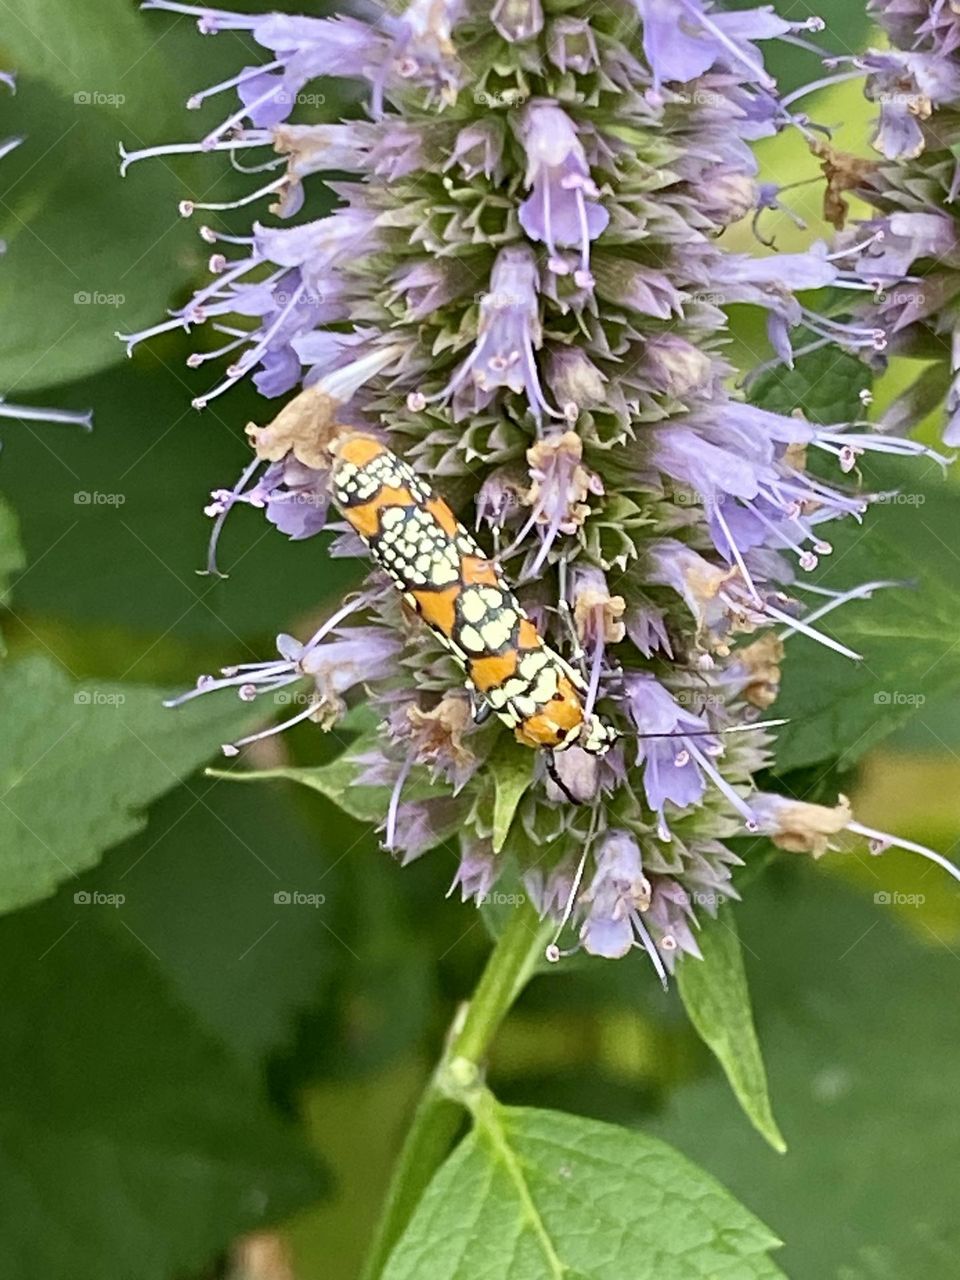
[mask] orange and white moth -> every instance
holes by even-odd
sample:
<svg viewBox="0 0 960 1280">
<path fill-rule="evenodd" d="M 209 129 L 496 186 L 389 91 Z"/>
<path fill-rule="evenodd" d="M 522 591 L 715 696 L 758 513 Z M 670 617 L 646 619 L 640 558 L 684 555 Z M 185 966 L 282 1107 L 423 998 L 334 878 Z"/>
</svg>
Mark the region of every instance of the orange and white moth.
<svg viewBox="0 0 960 1280">
<path fill-rule="evenodd" d="M 388 573 L 406 601 L 443 641 L 464 671 L 467 687 L 480 702 L 513 729 L 517 740 L 527 746 L 561 751 L 575 744 L 596 755 L 605 753 L 618 736 L 615 729 L 586 708 L 586 686 L 580 674 L 544 641 L 507 583 L 499 565 L 488 557 L 446 504 L 412 468 L 373 436 L 357 433 L 342 438 L 335 446 L 331 480 L 333 498 L 376 562 Z"/>
</svg>

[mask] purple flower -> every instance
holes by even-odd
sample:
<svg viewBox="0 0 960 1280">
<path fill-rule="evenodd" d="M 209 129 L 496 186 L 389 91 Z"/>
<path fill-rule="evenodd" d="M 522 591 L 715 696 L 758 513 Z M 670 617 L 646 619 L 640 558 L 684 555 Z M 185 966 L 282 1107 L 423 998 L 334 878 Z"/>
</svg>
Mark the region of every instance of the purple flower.
<svg viewBox="0 0 960 1280">
<path fill-rule="evenodd" d="M 547 266 L 556 273 L 565 274 L 568 268 L 557 252 L 559 248 L 579 248 L 581 265 L 574 275 L 575 282 L 583 288 L 593 283 L 590 271 L 590 242 L 602 234 L 609 222 L 609 215 L 599 202 L 600 193 L 591 177 L 583 147 L 571 118 L 553 102 L 537 100 L 529 104 L 523 112 L 519 129 L 527 159 L 525 182 L 532 192 L 517 210 L 521 226 L 532 240 L 546 244 L 550 254 Z"/>
<path fill-rule="evenodd" d="M 698 959 L 702 958 L 691 926 L 697 923 L 689 891 L 670 877 L 657 877 L 653 882 L 652 899 L 644 920 L 665 967 L 670 974 L 674 973 L 677 960 L 681 954 L 689 954 Z"/>
<path fill-rule="evenodd" d="M 277 637 L 278 659 L 224 668 L 220 677 L 202 676 L 194 689 L 168 702 L 167 706 L 178 706 L 202 694 L 223 688 L 235 688 L 241 700 L 251 702 L 265 694 L 278 694 L 278 702 L 301 706 L 295 715 L 279 724 L 224 746 L 224 755 L 235 756 L 243 746 L 280 732 L 304 720 L 313 720 L 329 730 L 346 709 L 342 696 L 356 686 L 387 677 L 394 669 L 403 643 L 392 630 L 378 626 L 347 627 L 339 625 L 343 618 L 362 606 L 355 601 L 338 611 L 305 645 L 285 633 Z M 310 693 L 280 692 L 305 681 L 313 685 Z"/>
<path fill-rule="evenodd" d="M 502 125 L 495 118 L 476 122 L 458 130 L 455 141 L 445 168 L 449 170 L 457 165 L 466 179 L 471 180 L 482 174 L 488 178 L 498 180 L 501 174 L 505 135 Z"/>
<path fill-rule="evenodd" d="M 583 465 L 583 443 L 573 430 L 545 437 L 529 448 L 527 454 L 531 484 L 524 500 L 532 510 L 523 531 L 539 527 L 541 543 L 525 576 L 534 577 L 545 562 L 559 534 L 575 534 L 590 513 L 588 499 L 591 495 L 602 496 L 604 489 L 598 475 Z"/>
<path fill-rule="evenodd" d="M 670 840 L 670 829 L 666 819 L 665 806 L 668 801 L 680 810 L 699 804 L 709 779 L 744 822 L 747 830 L 756 830 L 756 820 L 750 805 L 721 772 L 715 761 L 723 755 L 723 746 L 703 717 L 690 714 L 649 673 L 636 673 L 625 677 L 627 707 L 638 734 L 638 761 L 644 762 L 644 787 L 649 805 L 658 815 L 661 838 Z"/>
<path fill-rule="evenodd" d="M 481 838 L 466 836 L 461 841 L 461 857 L 457 872 L 448 892 L 448 898 L 459 888 L 462 902 L 473 899 L 478 906 L 487 898 L 497 878 L 498 872 L 498 863 L 489 840 Z"/>
<path fill-rule="evenodd" d="M 866 83 L 866 97 L 880 105 L 879 124 L 872 143 L 887 159 L 911 159 L 921 154 L 926 144 L 921 122 L 929 117 L 933 109 L 960 96 L 960 67 L 934 54 L 899 51 L 870 51 L 858 61 L 869 71 Z"/>
<path fill-rule="evenodd" d="M 554 19 L 551 29 L 548 57 L 561 73 L 571 71 L 584 76 L 596 69 L 600 62 L 596 40 L 589 23 L 586 19 L 568 16 L 559 16 Z"/>
<path fill-rule="evenodd" d="M 713 11 L 710 0 L 635 0 L 643 23 L 643 47 L 658 90 L 665 81 L 693 81 L 717 65 L 750 79 L 768 90 L 774 88 L 774 81 L 764 69 L 762 56 L 751 42 L 783 36 L 794 30 L 796 25 L 777 17 L 771 6 L 734 12 Z"/>
<path fill-rule="evenodd" d="M 684 729 L 701 736 L 708 734 L 710 729 L 702 719 L 683 710 L 669 693 L 648 673 L 634 673 L 625 678 L 628 711 L 638 734 L 637 760 L 644 764 L 644 788 L 648 804 L 659 816 L 662 830 L 668 830 L 664 815 L 667 801 L 680 809 L 699 804 L 706 789 L 706 782 L 697 759 L 700 748 L 691 749 L 683 735 Z M 700 745 L 717 742 L 703 736 Z M 642 735 L 665 735 L 661 737 L 646 737 Z"/>
<path fill-rule="evenodd" d="M 407 320 L 414 322 L 423 320 L 434 314 L 438 309 L 463 296 L 470 288 L 470 274 L 458 268 L 457 264 L 448 260 L 438 261 L 416 262 L 399 268 L 390 281 L 393 297 L 404 299 Z"/>
<path fill-rule="evenodd" d="M 416 702 L 402 701 L 389 716 L 388 723 L 391 738 L 411 750 L 415 761 L 429 766 L 434 777 L 441 777 L 452 785 L 455 793 L 462 789 L 475 772 L 480 762 L 464 739 L 474 727 L 467 698 L 451 694 L 444 697 L 432 708 L 424 711 Z"/>
<path fill-rule="evenodd" d="M 648 602 L 638 603 L 634 601 L 629 605 L 625 614 L 625 627 L 631 641 L 642 655 L 649 660 L 656 651 L 662 651 L 668 658 L 672 658 L 673 654 L 663 612 Z"/>
<path fill-rule="evenodd" d="M 873 433 L 865 422 L 819 424 L 743 404 L 723 307 L 735 302 L 764 312 L 775 359 L 790 364 L 794 328 L 805 330 L 804 351 L 843 344 L 876 361 L 889 342 L 899 353 L 932 329 L 952 342 L 959 256 L 949 198 L 960 190 L 960 167 L 938 151 L 938 185 L 906 181 L 893 195 L 880 195 L 896 166 L 859 166 L 855 180 L 875 192 L 879 216 L 834 251 L 755 256 L 731 251 L 723 232 L 739 219 L 781 208 L 782 190 L 760 182 L 750 144 L 790 124 L 814 141 L 807 119 L 792 110 L 810 86 L 781 99 L 762 64 L 761 41 L 812 29 L 764 8 L 716 8 L 711 0 L 639 0 L 613 22 L 587 5 L 498 0 L 484 9 L 457 0 L 415 0 L 402 14 L 370 10 L 369 18 L 252 17 L 199 10 L 202 29 L 247 32 L 268 52 L 266 61 L 195 97 L 236 89 L 241 107 L 200 143 L 174 143 L 126 156 L 223 151 L 238 168 L 253 150 L 268 179 L 234 206 L 270 197 L 270 212 L 287 223 L 255 223 L 249 236 L 201 233 L 214 246 L 210 279 L 193 300 L 149 333 L 212 322 L 227 338 L 225 376 L 200 405 L 249 374 L 264 397 L 296 393 L 266 425 L 250 424 L 255 457 L 233 489 L 215 492 L 213 546 L 228 512 L 239 501 L 295 539 L 345 527 L 329 520 L 329 468 L 345 428 L 382 443 L 426 476 L 466 523 L 485 527 L 481 554 L 456 532 L 465 583 L 495 556 L 520 606 L 490 596 L 500 651 L 478 671 L 518 707 L 542 657 L 558 693 L 561 671 L 576 697 L 560 696 L 590 728 L 574 745 L 539 754 L 501 852 L 492 854 L 493 775 L 501 751 L 521 751 L 496 724 L 477 725 L 464 681 L 462 598 L 454 593 L 433 632 L 418 626 L 379 576 L 304 646 L 283 637 L 278 658 L 203 683 L 246 697 L 298 690 L 296 719 L 336 720 L 352 690 L 371 700 L 383 721 L 356 757 L 347 756 L 355 787 L 389 787 L 384 845 L 408 861 L 447 838 L 460 842 L 453 892 L 478 900 L 514 865 L 539 911 L 572 921 L 591 955 L 618 956 L 641 945 L 663 979 L 681 954 L 696 956 L 695 915 L 728 896 L 736 862 L 722 841 L 761 828 L 814 854 L 821 849 L 815 820 L 758 794 L 754 775 L 769 764 L 769 723 L 757 718 L 776 696 L 784 642 L 800 631 L 848 657 L 859 656 L 813 625 L 848 599 L 867 597 L 878 581 L 804 604 L 802 574 L 832 549 L 822 532 L 837 517 L 862 519 L 874 497 L 854 485 L 860 456 L 872 450 L 946 459 L 892 432 Z M 920 11 L 916 50 L 869 56 L 838 79 L 865 74 L 888 116 L 880 130 L 889 150 L 931 149 L 936 132 L 921 118 L 954 90 L 953 21 Z M 330 125 L 287 123 L 304 86 L 319 73 L 352 76 L 373 87 L 366 117 Z M 816 314 L 803 292 L 847 289 L 865 315 Z M 297 222 L 307 183 L 324 182 L 339 206 L 327 217 Z M 397 502 L 446 525 L 424 489 L 407 475 Z M 900 29 L 916 0 L 891 0 L 881 15 Z M 351 530 L 334 541 L 331 556 L 363 553 Z M 520 716 L 529 721 L 551 682 L 539 681 Z M 371 472 L 394 465 L 370 444 Z M 847 820 L 844 835 L 878 838 Z M 589 733 L 605 733 L 599 759 Z"/>
<path fill-rule="evenodd" d="M 510 246 L 499 251 L 491 273 L 490 291 L 481 297 L 476 343 L 470 355 L 459 367 L 443 390 L 430 397 L 416 391 L 409 396 L 409 408 L 418 413 L 429 403 L 444 402 L 453 398 L 454 417 L 458 418 L 477 413 L 489 405 L 499 387 L 526 396 L 528 407 L 536 418 L 544 413 L 556 417 L 563 416 L 545 400 L 534 354 L 542 343 L 537 286 L 538 280 L 535 255 L 528 246 Z"/>
<path fill-rule="evenodd" d="M 930 49 L 942 57 L 948 57 L 960 47 L 960 14 L 952 0 L 868 0 L 867 10 L 888 32 L 896 44 L 903 48 L 917 47 Z"/>
<path fill-rule="evenodd" d="M 292 540 L 302 540 L 320 532 L 326 525 L 330 502 L 327 473 L 306 466 L 290 454 L 280 462 L 271 464 L 256 486 L 265 508 L 267 519 Z"/>
<path fill-rule="evenodd" d="M 399 854 L 401 865 L 407 865 L 442 842 L 455 836 L 467 813 L 462 802 L 447 796 L 440 796 L 431 799 L 401 802 L 387 820 L 383 847 Z"/>
<path fill-rule="evenodd" d="M 820 326 L 819 318 L 801 305 L 794 295 L 799 291 L 822 288 L 836 283 L 839 273 L 823 242 L 817 242 L 802 253 L 772 255 L 764 259 L 744 254 L 726 254 L 704 280 L 704 284 L 717 293 L 724 303 L 751 303 L 769 311 L 768 334 L 779 357 L 790 368 L 794 364 L 789 331 L 805 320 L 815 332 Z"/>
<path fill-rule="evenodd" d="M 580 932 L 580 940 L 587 954 L 619 959 L 632 949 L 638 936 L 644 941 L 648 937 L 640 914 L 649 908 L 652 891 L 650 882 L 643 872 L 641 851 L 634 837 L 628 831 L 610 830 L 598 842 L 594 857 L 596 870 L 589 886 L 580 899 L 584 917 Z"/>
<path fill-rule="evenodd" d="M 675 334 L 665 333 L 651 336 L 643 345 L 642 368 L 653 389 L 681 400 L 694 391 L 710 392 L 715 376 L 714 363 L 706 353 L 687 339 Z"/>
<path fill-rule="evenodd" d="M 257 367 L 254 381 L 263 395 L 274 397 L 291 389 L 299 380 L 301 364 L 294 343 L 317 326 L 344 320 L 348 312 L 342 286 L 325 271 L 339 253 L 349 252 L 360 240 L 370 244 L 371 217 L 348 210 L 292 230 L 256 228 L 251 239 L 235 238 L 251 248 L 247 256 L 231 261 L 218 252 L 211 257 L 210 268 L 220 278 L 197 292 L 188 304 L 169 319 L 137 334 L 123 336 L 129 355 L 137 343 L 175 327 L 185 329 L 217 319 L 215 327 L 233 338 L 219 350 L 189 357 L 191 367 L 239 351 L 222 382 L 192 402 L 201 409 Z M 222 322 L 235 316 L 257 320 L 255 327 L 238 329 Z M 268 264 L 274 268 L 268 276 L 250 282 L 247 278 Z M 224 237 L 207 229 L 204 237 L 214 242 Z"/>
<path fill-rule="evenodd" d="M 539 0 L 497 0 L 490 14 L 490 20 L 497 31 L 505 40 L 512 43 L 525 41 L 542 32 L 544 20 L 542 6 Z"/>
<path fill-rule="evenodd" d="M 708 649 L 724 648 L 731 626 L 731 615 L 736 615 L 740 602 L 731 593 L 737 589 L 737 571 L 711 562 L 695 550 L 672 538 L 652 540 L 645 549 L 645 575 L 651 584 L 669 587 L 683 600 L 694 623 L 696 643 Z"/>
<path fill-rule="evenodd" d="M 351 17 L 317 18 L 281 14 L 245 15 L 221 10 L 203 9 L 171 0 L 144 0 L 144 9 L 160 9 L 195 16 L 203 34 L 248 30 L 257 43 L 275 55 L 263 66 L 249 67 L 230 79 L 192 96 L 188 105 L 198 108 L 205 98 L 234 87 L 243 105 L 204 140 L 209 145 L 247 118 L 257 127 L 270 128 L 287 119 L 306 83 L 319 76 L 338 76 L 367 79 L 374 87 L 374 114 L 381 115 L 383 95 L 413 85 L 428 87 L 447 100 L 455 93 L 458 75 L 451 31 L 459 12 L 460 0 L 414 0 L 400 17 L 384 13 L 375 25 Z"/>
<path fill-rule="evenodd" d="M 604 255 L 603 259 L 594 263 L 597 293 L 604 299 L 630 308 L 641 315 L 667 320 L 683 314 L 683 297 L 676 284 L 666 272 L 621 258 Z"/>
<path fill-rule="evenodd" d="M 574 888 L 574 866 L 565 864 L 548 871 L 539 866 L 534 866 L 525 872 L 523 878 L 524 887 L 541 918 L 551 915 L 560 918 Z"/>
</svg>

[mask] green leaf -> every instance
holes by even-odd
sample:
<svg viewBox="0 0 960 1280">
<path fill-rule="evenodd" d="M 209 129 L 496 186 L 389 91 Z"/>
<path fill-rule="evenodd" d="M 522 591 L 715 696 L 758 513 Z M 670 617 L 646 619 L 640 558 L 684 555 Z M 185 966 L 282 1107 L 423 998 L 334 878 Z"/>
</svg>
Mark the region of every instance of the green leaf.
<svg viewBox="0 0 960 1280">
<path fill-rule="evenodd" d="M 115 108 L 73 102 L 31 77 L 30 63 L 21 63 L 17 97 L 4 106 L 4 132 L 19 131 L 26 139 L 4 162 L 5 194 L 0 211 L 0 232 L 8 245 L 0 275 L 0 312 L 4 319 L 0 349 L 0 386 L 30 393 L 124 359 L 124 349 L 115 331 L 134 332 L 160 320 L 173 290 L 203 268 L 202 241 L 177 211 L 176 199 L 184 190 L 166 167 L 146 165 L 123 183 L 118 174 L 117 141 L 124 136 L 135 148 L 137 134 L 123 126 Z M 80 79 L 74 92 L 81 94 L 117 83 L 117 74 L 105 65 L 91 85 Z M 94 40 L 100 33 L 78 8 L 69 10 Z M 53 28 L 58 46 L 64 43 L 60 21 Z"/>
<path fill-rule="evenodd" d="M 162 707 L 164 691 L 147 686 L 112 684 L 75 684 L 49 660 L 34 656 L 0 668 L 0 705 L 6 727 L 0 746 L 0 911 L 22 906 L 50 893 L 60 882 L 95 864 L 104 850 L 144 826 L 143 808 L 195 768 L 250 718 L 250 708 L 214 697 L 207 706 L 192 706 L 177 713 Z"/>
<path fill-rule="evenodd" d="M 19 525 L 14 511 L 4 499 L 0 496 L 0 608 L 9 605 L 11 598 L 11 578 L 24 569 L 26 561 L 19 536 Z M 4 655 L 6 651 L 2 635 L 0 633 L 0 656 Z"/>
<path fill-rule="evenodd" d="M 5 64 L 41 79 L 73 100 L 75 95 L 89 100 L 73 103 L 80 108 L 94 106 L 98 98 L 123 97 L 121 102 L 109 105 L 123 107 L 125 115 L 145 129 L 155 120 L 168 115 L 179 98 L 178 83 L 149 24 L 121 0 L 90 0 L 85 11 L 57 0 L 23 0 L 16 11 L 11 11 L 4 33 Z"/>
<path fill-rule="evenodd" d="M 764 1065 L 753 1019 L 741 945 L 733 912 L 721 905 L 716 918 L 704 917 L 698 940 L 703 960 L 687 959 L 678 968 L 678 988 L 686 1010 L 697 1031 L 719 1060 L 734 1092 L 749 1120 L 777 1152 L 785 1152 L 786 1145 L 772 1114 Z"/>
<path fill-rule="evenodd" d="M 312 832 L 289 798 L 274 791 L 230 787 L 195 778 L 152 805 L 145 830 L 114 848 L 81 882 L 101 893 L 123 893 L 123 907 L 109 918 L 121 929 L 129 927 L 153 956 L 171 991 L 239 1062 L 259 1071 L 267 1053 L 290 1045 L 297 1016 L 317 1004 L 340 967 L 350 963 L 356 943 L 341 922 L 349 899 L 335 863 L 350 841 L 345 838 L 345 821 L 327 810 L 319 835 Z"/>
<path fill-rule="evenodd" d="M 815 585 L 840 590 L 881 577 L 904 584 L 875 593 L 873 599 L 848 603 L 818 626 L 862 654 L 861 662 L 852 662 L 798 635 L 788 641 L 783 684 L 775 712 L 791 721 L 778 732 L 776 767 L 778 773 L 834 759 L 846 770 L 866 751 L 912 715 L 923 721 L 927 711 L 960 689 L 960 647 L 956 623 L 960 610 L 960 559 L 955 548 L 960 512 L 960 496 L 946 485 L 918 487 L 918 462 L 911 467 L 884 467 L 875 477 L 881 489 L 900 487 L 899 498 L 871 508 L 862 527 L 851 523 L 837 524 L 831 532 L 834 552 L 809 579 Z"/>
<path fill-rule="evenodd" d="M 870 386 L 872 378 L 869 368 L 855 356 L 839 351 L 832 344 L 797 359 L 794 369 L 778 368 L 762 374 L 751 389 L 750 400 L 764 409 L 789 415 L 799 408 L 810 421 L 827 424 L 855 420 L 863 415 L 863 405 L 859 397 L 861 392 Z"/>
<path fill-rule="evenodd" d="M 216 82 L 218 68 L 238 57 L 235 43 L 189 37 L 190 21 L 164 15 L 160 22 L 149 20 L 124 0 L 89 0 L 83 5 L 64 5 L 61 0 L 21 0 L 3 25 L 4 65 L 18 72 L 17 95 L 3 94 L 4 135 L 21 134 L 26 140 L 4 160 L 4 197 L 0 212 L 0 233 L 9 245 L 0 279 L 3 319 L 0 353 L 0 387 L 28 393 L 123 360 L 124 351 L 114 331 L 135 332 L 160 320 L 173 291 L 203 272 L 206 252 L 193 224 L 178 213 L 178 200 L 216 188 L 216 199 L 223 201 L 250 185 L 221 163 L 166 157 L 138 164 L 125 181 L 119 175 L 118 142 L 131 151 L 162 142 L 202 136 L 220 103 L 198 116 L 185 110 L 186 84 Z"/>
<path fill-rule="evenodd" d="M 896 907 L 883 904 L 892 890 L 930 892 L 925 863 L 902 856 L 892 853 L 870 861 L 866 901 L 833 875 L 800 860 L 755 884 L 738 911 L 755 1008 L 763 1027 L 765 1054 L 780 1117 L 791 1140 L 786 1159 L 760 1147 L 749 1133 L 720 1073 L 676 1089 L 666 1112 L 637 1118 L 703 1165 L 746 1201 L 788 1242 L 781 1262 L 792 1280 L 900 1280 L 953 1275 L 958 1246 L 957 1185 L 943 1173 L 960 1165 L 960 1114 L 957 1104 L 960 1005 L 957 1001 L 957 937 L 923 907 L 903 907 L 903 914 L 917 918 L 916 930 L 905 931 Z"/>
<path fill-rule="evenodd" d="M 534 753 L 507 739 L 502 739 L 497 745 L 484 767 L 484 771 L 493 779 L 494 799 L 491 840 L 494 853 L 501 853 L 520 802 L 533 781 Z"/>
<path fill-rule="evenodd" d="M 81 891 L 67 885 L 55 899 L 0 920 L 0 965 L 5 972 L 0 1011 L 5 1033 L 0 1044 L 0 1074 L 5 1082 L 0 1110 L 0 1176 L 5 1188 L 0 1211 L 6 1268 L 20 1280 L 102 1280 L 108 1276 L 155 1280 L 196 1273 L 239 1234 L 279 1220 L 313 1200 L 324 1189 L 320 1171 L 297 1132 L 272 1109 L 260 1076 L 241 1069 L 169 988 L 150 949 L 124 921 L 124 905 L 75 901 L 75 893 L 94 889 L 87 878 Z M 37 1034 L 40 1017 L 49 1034 Z"/>
<path fill-rule="evenodd" d="M 240 782 L 291 781 L 317 792 L 333 802 L 345 813 L 359 821 L 379 824 L 386 814 L 391 795 L 391 788 L 387 786 L 361 786 L 356 782 L 365 767 L 357 763 L 357 757 L 374 748 L 381 737 L 378 716 L 368 708 L 361 706 L 350 711 L 332 733 L 345 748 L 332 762 L 317 766 L 283 766 L 266 770 L 224 769 L 207 769 L 208 777 Z M 350 731 L 359 733 L 353 742 L 349 741 Z M 344 744 L 344 731 L 349 737 Z"/>
<path fill-rule="evenodd" d="M 11 578 L 25 568 L 26 562 L 19 536 L 19 525 L 15 512 L 6 500 L 0 497 L 0 606 L 8 605 L 11 597 Z"/>
<path fill-rule="evenodd" d="M 509 1277 L 514 1280 L 621 1280 L 625 1277 L 656 1276 L 658 1280 L 769 1280 L 782 1275 L 767 1256 L 779 1241 L 715 1181 L 664 1144 L 630 1130 L 553 1111 L 501 1107 L 487 1094 L 472 1134 L 461 1143 L 434 1178 L 384 1271 L 384 1280 L 473 1280 L 480 1277 Z"/>
<path fill-rule="evenodd" d="M 211 666 L 270 657 L 278 630 L 298 630 L 293 620 L 331 601 L 336 608 L 362 571 L 361 562 L 328 559 L 325 535 L 294 543 L 266 522 L 262 512 L 237 508 L 227 522 L 220 546 L 221 565 L 230 575 L 227 580 L 196 575 L 205 562 L 211 521 L 202 513 L 212 487 L 233 482 L 248 460 L 240 424 L 250 420 L 266 421 L 272 411 L 249 383 L 236 387 L 222 413 L 216 400 L 202 416 L 189 409 L 189 398 L 209 386 L 210 366 L 196 372 L 183 368 L 191 341 L 180 335 L 161 345 L 163 362 L 135 359 L 85 381 L 60 398 L 55 391 L 38 395 L 39 401 L 97 408 L 93 433 L 62 427 L 3 423 L 3 490 L 18 512 L 30 568 L 17 584 L 16 613 L 64 619 L 120 625 L 134 633 L 122 671 L 154 648 L 157 635 L 179 640 L 212 639 L 205 662 Z M 0 265 L 0 291 L 10 264 L 10 254 Z M 182 674 L 192 682 L 197 668 L 185 661 Z"/>
</svg>

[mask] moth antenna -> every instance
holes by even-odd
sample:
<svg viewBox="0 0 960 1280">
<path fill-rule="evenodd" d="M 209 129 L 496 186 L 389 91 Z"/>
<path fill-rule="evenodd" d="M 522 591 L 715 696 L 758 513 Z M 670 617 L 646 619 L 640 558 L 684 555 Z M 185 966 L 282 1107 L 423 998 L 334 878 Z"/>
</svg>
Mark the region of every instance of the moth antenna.
<svg viewBox="0 0 960 1280">
<path fill-rule="evenodd" d="M 787 719 L 774 719 L 772 720 L 754 722 L 749 724 L 730 726 L 724 729 L 712 730 L 703 730 L 684 732 L 648 733 L 634 735 L 639 739 L 687 738 L 724 736 L 729 734 L 747 732 L 758 729 L 780 727 L 791 722 Z"/>
</svg>

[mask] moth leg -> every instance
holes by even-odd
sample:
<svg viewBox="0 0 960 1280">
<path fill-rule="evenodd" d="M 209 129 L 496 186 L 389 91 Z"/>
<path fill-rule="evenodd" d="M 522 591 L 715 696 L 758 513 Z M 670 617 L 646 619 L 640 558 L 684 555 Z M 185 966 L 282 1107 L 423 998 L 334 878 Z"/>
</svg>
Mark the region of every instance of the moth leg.
<svg viewBox="0 0 960 1280">
<path fill-rule="evenodd" d="M 547 761 L 547 771 L 551 779 L 558 788 L 566 797 L 569 802 L 575 805 L 579 805 L 583 802 L 577 798 L 568 788 L 562 779 L 557 768 L 554 752 L 549 750 Z"/>
</svg>

